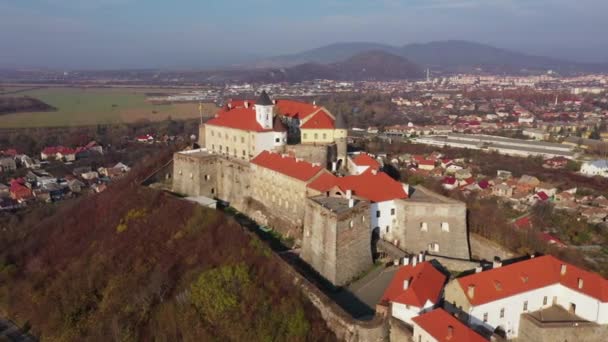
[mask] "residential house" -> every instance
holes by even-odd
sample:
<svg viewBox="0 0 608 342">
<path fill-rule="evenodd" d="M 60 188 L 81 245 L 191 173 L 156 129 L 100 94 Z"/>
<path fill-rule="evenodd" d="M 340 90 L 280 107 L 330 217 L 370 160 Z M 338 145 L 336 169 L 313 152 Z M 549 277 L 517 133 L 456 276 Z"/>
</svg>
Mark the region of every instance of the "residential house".
<svg viewBox="0 0 608 342">
<path fill-rule="evenodd" d="M 25 180 L 18 178 L 20 179 L 15 179 L 10 182 L 10 192 L 11 198 L 19 202 L 27 201 L 33 198 L 32 190 L 25 185 Z"/>
<path fill-rule="evenodd" d="M 374 170 L 378 171 L 381 167 L 381 164 L 374 158 L 370 155 L 366 153 L 361 153 L 352 156 L 348 156 L 347 163 L 347 169 L 351 175 L 358 175 L 363 173 L 368 170 Z"/>
<path fill-rule="evenodd" d="M 414 256 L 411 262 L 406 258 L 408 264 L 400 267 L 396 272 L 380 300 L 379 306 L 388 308 L 391 316 L 407 324 L 412 325 L 412 318 L 436 307 L 440 301 L 443 287 L 448 278 L 430 263 Z"/>
<path fill-rule="evenodd" d="M 510 198 L 513 196 L 513 187 L 510 186 L 505 183 L 501 183 L 492 187 L 492 195 L 499 197 L 503 197 Z"/>
<path fill-rule="evenodd" d="M 0 172 L 11 172 L 16 170 L 17 168 L 15 160 L 13 157 L 3 157 L 5 158 L 0 158 Z"/>
<path fill-rule="evenodd" d="M 586 162 L 581 166 L 580 173 L 587 176 L 595 176 L 608 177 L 608 160 L 604 159 L 605 160 L 597 160 L 589 162 Z"/>
<path fill-rule="evenodd" d="M 488 331 L 503 330 L 509 340 L 518 337 L 520 322 L 522 315 L 556 306 L 585 320 L 599 324 L 608 324 L 608 280 L 597 274 L 589 272 L 548 255 L 537 257 L 503 266 L 498 261 L 492 269 L 457 278 L 449 282 L 445 289 L 446 308 L 466 319 L 468 324 Z"/>
<path fill-rule="evenodd" d="M 558 156 L 551 158 L 544 161 L 543 166 L 543 167 L 551 169 L 561 169 L 565 168 L 568 163 L 569 160 L 566 158 L 561 156 Z"/>
<path fill-rule="evenodd" d="M 412 318 L 413 332 L 413 337 L 412 341 L 417 342 L 487 342 L 488 340 L 470 328 L 448 312 L 441 308 L 439 308 Z"/>
</svg>

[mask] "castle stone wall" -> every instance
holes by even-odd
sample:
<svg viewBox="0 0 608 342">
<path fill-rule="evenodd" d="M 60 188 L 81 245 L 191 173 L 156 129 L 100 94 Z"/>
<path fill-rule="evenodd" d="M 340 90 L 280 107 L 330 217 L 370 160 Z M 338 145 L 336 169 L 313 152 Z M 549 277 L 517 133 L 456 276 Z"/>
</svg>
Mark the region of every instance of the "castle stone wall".
<svg viewBox="0 0 608 342">
<path fill-rule="evenodd" d="M 401 249 L 414 253 L 426 250 L 429 254 L 455 258 L 470 259 L 470 252 L 466 220 L 466 207 L 465 203 L 447 198 L 422 187 L 416 187 L 410 199 L 395 201 L 397 217 L 397 223 L 391 233 L 385 235 L 387 240 L 394 243 L 396 242 Z"/>
</svg>

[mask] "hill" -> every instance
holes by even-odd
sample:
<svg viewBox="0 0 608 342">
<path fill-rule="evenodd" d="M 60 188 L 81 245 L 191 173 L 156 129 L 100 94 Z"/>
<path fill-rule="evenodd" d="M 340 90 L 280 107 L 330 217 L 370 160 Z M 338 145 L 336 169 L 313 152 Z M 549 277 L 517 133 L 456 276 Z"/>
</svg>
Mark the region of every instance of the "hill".
<svg viewBox="0 0 608 342">
<path fill-rule="evenodd" d="M 200 207 L 167 194 L 139 186 L 132 176 L 97 195 L 92 195 L 54 209 L 44 206 L 41 212 L 28 213 L 19 223 L 11 217 L 0 232 L 0 316 L 12 319 L 44 340 L 57 341 L 102 341 L 115 340 L 200 341 L 221 340 L 232 341 L 281 340 L 300 341 L 335 340 L 317 311 L 292 284 L 292 279 L 282 272 L 276 256 L 256 237 L 247 233 L 233 220 L 216 211 Z"/>
<path fill-rule="evenodd" d="M 12 113 L 29 112 L 43 112 L 54 111 L 57 109 L 54 107 L 49 105 L 44 102 L 34 98 L 25 96 L 19 97 L 8 97 L 0 96 L 0 115 L 8 114 Z"/>
<path fill-rule="evenodd" d="M 536 56 L 473 42 L 458 40 L 451 40 L 399 46 L 371 43 L 337 43 L 294 54 L 270 58 L 256 62 L 255 65 L 289 66 L 300 63 L 311 63 L 330 64 L 345 60 L 358 54 L 372 50 L 385 52 L 403 57 L 425 68 L 429 67 L 450 72 L 460 71 L 465 72 L 478 68 L 490 72 L 518 72 L 524 69 L 531 71 L 545 71 L 549 69 L 564 72 L 597 71 L 608 70 L 608 64 L 596 64 L 580 63 L 544 56 Z"/>
<path fill-rule="evenodd" d="M 424 74 L 421 68 L 417 65 L 404 58 L 384 51 L 375 50 L 360 53 L 342 62 L 332 64 L 341 79 L 350 80 L 383 80 L 404 79 L 421 78 Z"/>
</svg>

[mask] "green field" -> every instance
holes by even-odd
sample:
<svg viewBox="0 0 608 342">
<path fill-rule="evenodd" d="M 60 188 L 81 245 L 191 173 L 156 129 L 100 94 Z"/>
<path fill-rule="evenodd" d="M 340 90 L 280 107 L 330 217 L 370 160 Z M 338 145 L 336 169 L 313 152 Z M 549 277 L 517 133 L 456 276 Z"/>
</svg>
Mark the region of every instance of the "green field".
<svg viewBox="0 0 608 342">
<path fill-rule="evenodd" d="M 50 112 L 17 113 L 4 115 L 0 115 L 0 128 L 41 127 L 74 126 L 117 123 L 129 123 L 144 120 L 156 121 L 165 120 L 170 116 L 174 119 L 187 119 L 199 117 L 198 103 L 156 104 L 146 101 L 145 92 L 174 92 L 174 90 L 155 89 L 113 88 L 70 88 L 50 87 L 41 89 L 29 90 L 15 94 L 0 95 L 1 96 L 21 96 L 25 95 L 36 98 L 58 109 L 57 111 Z M 203 110 L 204 115 L 212 115 L 215 110 L 215 105 L 205 104 Z M 5 91 L 14 90 L 14 87 L 4 87 Z"/>
</svg>

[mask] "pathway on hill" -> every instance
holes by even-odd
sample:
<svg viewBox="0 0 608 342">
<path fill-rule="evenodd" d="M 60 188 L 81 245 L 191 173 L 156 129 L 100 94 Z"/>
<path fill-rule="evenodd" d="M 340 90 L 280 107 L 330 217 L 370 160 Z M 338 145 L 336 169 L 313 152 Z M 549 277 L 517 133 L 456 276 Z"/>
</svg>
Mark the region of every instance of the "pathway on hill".
<svg viewBox="0 0 608 342">
<path fill-rule="evenodd" d="M 33 342 L 38 340 L 32 336 L 28 334 L 23 332 L 20 328 L 11 321 L 4 319 L 0 319 L 0 341 L 23 342 Z"/>
</svg>

